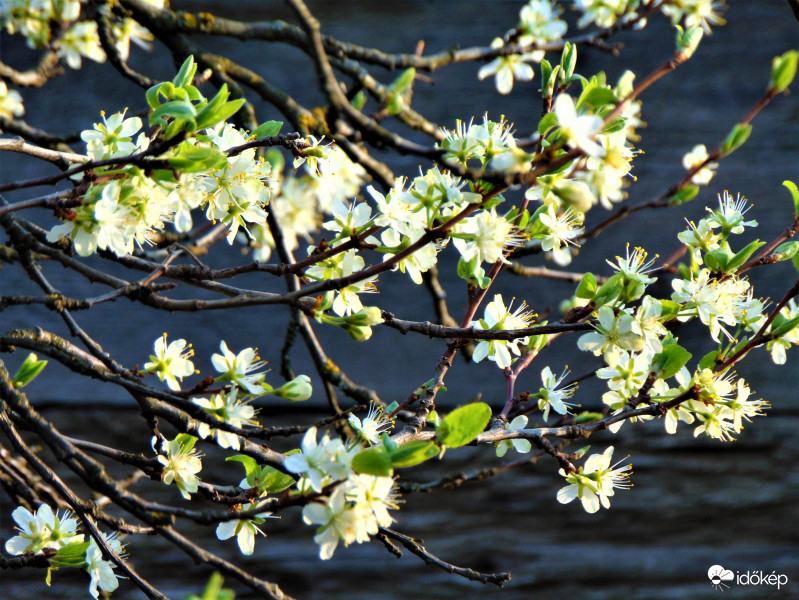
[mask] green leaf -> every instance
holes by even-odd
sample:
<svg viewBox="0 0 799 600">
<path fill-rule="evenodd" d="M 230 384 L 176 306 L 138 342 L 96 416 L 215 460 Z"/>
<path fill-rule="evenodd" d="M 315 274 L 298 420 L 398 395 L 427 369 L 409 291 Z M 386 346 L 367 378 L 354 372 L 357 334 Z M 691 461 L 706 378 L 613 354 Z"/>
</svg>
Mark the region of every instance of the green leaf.
<svg viewBox="0 0 799 600">
<path fill-rule="evenodd" d="M 569 82 L 575 70 L 577 58 L 577 45 L 566 42 L 563 49 L 561 60 L 561 77 L 563 82 Z"/>
<path fill-rule="evenodd" d="M 542 99 L 549 99 L 553 96 L 555 87 L 557 83 L 558 76 L 561 70 L 560 64 L 550 67 L 550 71 L 545 77 L 542 70 Z"/>
<path fill-rule="evenodd" d="M 485 428 L 491 417 L 491 409 L 486 403 L 476 402 L 457 408 L 446 416 L 436 428 L 436 438 L 442 445 L 454 448 L 460 447 L 474 440 Z"/>
<path fill-rule="evenodd" d="M 197 69 L 197 66 L 194 60 L 193 56 L 189 56 L 182 65 L 178 73 L 173 80 L 174 87 L 184 87 L 191 84 Z"/>
<path fill-rule="evenodd" d="M 593 298 L 597 288 L 597 282 L 592 273 L 588 272 L 582 278 L 575 293 L 578 298 L 587 299 L 589 300 Z"/>
<path fill-rule="evenodd" d="M 194 124 L 197 114 L 193 105 L 189 101 L 177 100 L 167 102 L 154 109 L 149 118 L 149 122 L 151 126 L 157 124 L 166 125 L 166 118 L 182 121 L 186 121 Z"/>
<path fill-rule="evenodd" d="M 699 193 L 699 186 L 697 185 L 689 184 L 684 186 L 674 193 L 669 200 L 669 205 L 672 206 L 682 204 L 691 200 Z"/>
<path fill-rule="evenodd" d="M 182 142 L 177 148 L 175 153 L 167 159 L 168 164 L 175 169 L 184 172 L 201 172 L 220 167 L 226 161 L 225 154 L 216 148 L 195 146 L 187 142 Z"/>
<path fill-rule="evenodd" d="M 356 93 L 351 102 L 351 105 L 358 111 L 362 110 L 366 103 L 367 99 L 366 95 L 364 93 L 362 89 Z"/>
<path fill-rule="evenodd" d="M 799 216 L 799 190 L 794 182 L 788 180 L 784 180 L 783 184 L 791 193 L 794 205 L 794 214 Z"/>
<path fill-rule="evenodd" d="M 189 434 L 182 433 L 177 435 L 175 439 L 185 452 L 191 451 L 198 440 L 198 438 Z"/>
<path fill-rule="evenodd" d="M 574 453 L 573 452 L 574 460 L 578 460 L 584 456 L 592 446 L 588 445 L 581 448 Z M 598 413 L 582 413 L 585 414 L 600 414 Z M 601 419 L 601 413 L 599 416 L 600 416 Z"/>
<path fill-rule="evenodd" d="M 777 326 L 772 325 L 772 329 L 769 333 L 776 338 L 781 337 L 791 331 L 799 325 L 799 316 L 792 319 L 786 321 Z"/>
<path fill-rule="evenodd" d="M 547 87 L 546 86 L 552 74 L 552 67 L 550 62 L 546 59 L 542 59 L 540 63 L 541 76 L 541 80 L 543 83 L 543 87 Z"/>
<path fill-rule="evenodd" d="M 277 136 L 282 128 L 284 123 L 281 121 L 270 120 L 260 125 L 252 134 L 255 139 L 259 139 Z"/>
<path fill-rule="evenodd" d="M 671 320 L 676 317 L 679 312 L 682 308 L 682 304 L 669 300 L 664 299 L 659 301 L 661 305 L 661 316 L 659 320 L 662 322 L 666 322 Z"/>
<path fill-rule="evenodd" d="M 625 281 L 622 273 L 618 272 L 609 278 L 597 291 L 593 300 L 597 308 L 612 301 L 620 296 L 623 290 Z"/>
<path fill-rule="evenodd" d="M 218 572 L 214 572 L 211 576 L 208 583 L 202 592 L 201 596 L 194 594 L 185 597 L 184 600 L 234 600 L 235 596 L 235 592 L 228 588 L 223 588 L 223 577 Z"/>
<path fill-rule="evenodd" d="M 405 91 L 410 87 L 414 80 L 416 72 L 415 67 L 410 67 L 401 73 L 389 87 L 387 91 L 401 93 Z"/>
<path fill-rule="evenodd" d="M 759 240 L 755 240 L 737 253 L 727 262 L 727 272 L 732 273 L 736 271 L 741 266 L 751 257 L 753 253 L 767 243 Z"/>
<path fill-rule="evenodd" d="M 779 246 L 771 253 L 770 257 L 776 262 L 788 260 L 796 256 L 799 251 L 799 241 L 790 241 L 784 243 Z"/>
<path fill-rule="evenodd" d="M 399 447 L 397 443 L 393 441 L 387 433 L 383 432 L 380 437 L 382 443 L 389 453 L 392 453 Z M 386 411 L 387 414 L 390 414 L 390 412 Z"/>
<path fill-rule="evenodd" d="M 602 413 L 594 412 L 584 411 L 579 414 L 575 416 L 575 424 L 584 424 L 594 422 L 602 419 L 603 417 Z"/>
<path fill-rule="evenodd" d="M 554 112 L 549 112 L 543 116 L 538 126 L 538 131 L 541 136 L 546 136 L 547 133 L 557 126 L 557 117 Z"/>
<path fill-rule="evenodd" d="M 410 89 L 415 77 L 416 71 L 414 67 L 410 67 L 404 71 L 399 76 L 387 89 L 386 106 L 386 110 L 388 114 L 395 115 L 401 112 L 406 106 L 406 94 Z"/>
<path fill-rule="evenodd" d="M 220 122 L 224 121 L 237 112 L 246 101 L 245 99 L 241 98 L 228 102 L 227 99 L 230 94 L 225 83 L 216 95 L 198 114 L 196 120 L 196 129 L 206 129 Z"/>
<path fill-rule="evenodd" d="M 625 128 L 627 120 L 623 117 L 616 117 L 603 127 L 601 131 L 602 134 L 610 134 L 618 132 Z"/>
<path fill-rule="evenodd" d="M 799 52 L 795 50 L 791 50 L 773 59 L 770 86 L 770 90 L 775 93 L 780 93 L 786 90 L 791 84 L 796 74 L 799 61 Z"/>
<path fill-rule="evenodd" d="M 678 373 L 683 368 L 693 355 L 685 349 L 677 344 L 672 344 L 663 348 L 663 351 L 654 357 L 652 368 L 659 378 L 664 379 L 671 377 Z"/>
<path fill-rule="evenodd" d="M 728 268 L 727 269 L 728 262 L 731 257 L 731 252 L 727 246 L 705 253 L 704 257 L 704 261 L 707 267 L 712 271 L 717 273 L 722 272 L 727 272 Z"/>
<path fill-rule="evenodd" d="M 30 353 L 25 359 L 17 371 L 13 379 L 13 387 L 17 389 L 24 387 L 34 380 L 42 371 L 49 361 L 44 360 L 39 360 L 35 353 Z"/>
<path fill-rule="evenodd" d="M 720 151 L 720 157 L 724 157 L 727 156 L 736 150 L 746 142 L 750 135 L 752 130 L 752 124 L 747 124 L 743 125 L 739 123 L 735 125 L 723 144 Z"/>
<path fill-rule="evenodd" d="M 254 485 L 251 479 L 254 475 L 259 466 L 256 460 L 252 457 L 245 455 L 235 455 L 225 458 L 226 462 L 234 461 L 235 462 L 240 462 L 244 466 L 247 479 L 249 484 Z"/>
<path fill-rule="evenodd" d="M 615 94 L 612 89 L 605 87 L 592 87 L 583 92 L 577 102 L 577 107 L 587 104 L 593 107 L 599 108 L 616 103 L 617 99 Z"/>
<path fill-rule="evenodd" d="M 260 472 L 256 475 L 259 490 L 271 493 L 279 493 L 293 486 L 297 481 L 289 475 L 278 470 L 268 465 L 266 465 L 260 468 Z"/>
<path fill-rule="evenodd" d="M 718 351 L 712 351 L 704 356 L 699 362 L 698 367 L 700 369 L 711 369 L 715 366 L 717 357 L 719 353 Z"/>
<path fill-rule="evenodd" d="M 167 82 L 163 82 L 155 85 L 149 88 L 146 93 L 146 99 L 151 109 L 157 108 L 161 103 L 159 97 L 161 95 L 168 99 L 172 97 L 174 88 L 174 84 Z"/>
<path fill-rule="evenodd" d="M 390 452 L 391 463 L 393 467 L 400 468 L 415 466 L 437 455 L 439 450 L 434 442 L 417 440 L 402 445 Z"/>
<path fill-rule="evenodd" d="M 393 473 L 391 456 L 384 446 L 376 446 L 368 449 L 364 450 L 353 457 L 352 462 L 352 468 L 359 473 L 377 476 L 386 477 L 391 476 Z"/>
</svg>

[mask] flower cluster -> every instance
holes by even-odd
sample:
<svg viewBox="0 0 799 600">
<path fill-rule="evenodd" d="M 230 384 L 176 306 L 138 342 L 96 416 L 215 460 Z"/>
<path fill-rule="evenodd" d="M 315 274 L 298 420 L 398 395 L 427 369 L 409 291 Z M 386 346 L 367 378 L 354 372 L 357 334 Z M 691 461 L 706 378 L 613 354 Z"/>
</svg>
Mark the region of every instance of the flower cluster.
<svg viewBox="0 0 799 600">
<path fill-rule="evenodd" d="M 102 552 L 93 537 L 89 542 L 84 542 L 84 535 L 78 532 L 78 520 L 68 510 L 61 514 L 54 513 L 49 505 L 41 504 L 34 514 L 23 507 L 18 507 L 13 511 L 12 516 L 20 533 L 7 541 L 5 545 L 6 551 L 12 555 L 31 554 L 40 554 L 46 549 L 56 551 L 49 560 L 50 570 L 62 567 L 73 567 L 82 569 L 88 572 L 90 577 L 89 592 L 94 599 L 99 598 L 99 591 L 112 592 L 118 587 L 118 579 L 113 570 L 115 565 L 111 561 L 104 559 Z M 116 555 L 124 559 L 123 547 L 116 534 L 106 535 L 102 534 L 105 540 Z"/>
<path fill-rule="evenodd" d="M 506 34 L 505 38 L 497 38 L 492 41 L 491 48 L 502 49 L 510 43 L 523 47 L 532 47 L 532 50 L 520 53 L 503 53 L 479 69 L 478 78 L 481 80 L 493 75 L 497 91 L 502 94 L 509 94 L 512 90 L 515 81 L 531 81 L 535 72 L 528 62 L 540 62 L 544 55 L 544 50 L 535 49 L 536 43 L 544 43 L 561 39 L 567 30 L 567 24 L 558 18 L 563 9 L 549 0 L 531 0 L 520 10 L 518 26 Z"/>
<path fill-rule="evenodd" d="M 56 2 L 49 0 L 8 0 L 0 4 L 0 20 L 9 34 L 22 33 L 29 47 L 35 49 L 51 48 L 73 69 L 81 69 L 83 57 L 99 63 L 105 62 L 106 56 L 100 42 L 97 22 L 89 18 L 81 21 L 81 0 L 67 0 Z M 103 7 L 102 12 L 111 22 L 110 34 L 116 51 L 122 60 L 128 60 L 131 42 L 146 50 L 150 50 L 153 34 L 129 17 L 120 18 L 108 7 Z M 164 0 L 147 0 L 147 4 L 159 9 L 164 9 Z"/>
<path fill-rule="evenodd" d="M 377 534 L 380 526 L 389 526 L 393 521 L 387 510 L 397 508 L 397 500 L 393 490 L 394 482 L 391 477 L 367 475 L 355 472 L 352 467 L 352 460 L 364 447 L 358 442 L 348 445 L 338 438 L 332 438 L 326 433 L 317 441 L 317 427 L 312 427 L 306 433 L 301 444 L 301 452 L 287 455 L 285 464 L 287 470 L 302 475 L 297 484 L 297 488 L 302 494 L 314 496 L 303 509 L 303 520 L 310 525 L 318 525 L 315 540 L 320 548 L 320 559 L 330 559 L 340 540 L 346 546 L 354 542 L 360 543 L 370 540 L 369 536 Z M 373 408 L 362 421 L 352 415 L 349 422 L 358 433 L 360 441 L 370 444 L 377 443 L 379 435 L 389 427 L 389 421 L 383 418 L 382 411 Z"/>
<path fill-rule="evenodd" d="M 0 116 L 11 118 L 22 116 L 25 111 L 21 96 L 17 90 L 9 90 L 4 81 L 0 81 Z"/>
<path fill-rule="evenodd" d="M 560 489 L 557 494 L 558 501 L 563 504 L 569 503 L 576 498 L 581 501 L 584 509 L 589 513 L 596 513 L 601 506 L 605 508 L 610 508 L 610 498 L 615 494 L 615 488 L 626 489 L 630 488 L 629 477 L 632 471 L 630 464 L 618 467 L 619 463 L 611 466 L 614 449 L 611 445 L 604 453 L 591 455 L 577 471 L 568 473 L 561 469 L 560 473 L 570 485 Z"/>
<path fill-rule="evenodd" d="M 610 28 L 617 23 L 625 23 L 639 18 L 637 12 L 642 0 L 574 0 L 574 8 L 582 13 L 577 25 L 582 28 L 592 24 L 604 29 Z"/>
<path fill-rule="evenodd" d="M 83 541 L 84 536 L 77 533 L 78 525 L 77 519 L 68 513 L 56 514 L 49 505 L 41 504 L 34 514 L 23 507 L 18 507 L 12 512 L 12 517 L 17 524 L 19 534 L 6 541 L 5 549 L 9 554 L 18 555 L 28 553 L 39 554 L 46 548 L 58 549 L 70 543 Z"/>
<path fill-rule="evenodd" d="M 330 560 L 340 540 L 346 546 L 354 542 L 360 543 L 369 541 L 369 535 L 377 535 L 380 526 L 387 527 L 394 521 L 387 510 L 397 508 L 397 501 L 393 491 L 394 481 L 389 477 L 379 477 L 353 473 L 345 480 L 336 486 L 333 492 L 321 501 L 312 501 L 304 507 L 302 513 L 304 522 L 310 525 L 319 525 L 314 540 L 320 547 L 320 559 Z"/>
<path fill-rule="evenodd" d="M 222 158 L 220 153 L 244 144 L 248 141 L 245 133 L 228 124 L 207 131 L 207 141 L 186 140 L 162 160 L 183 161 L 186 153 L 203 152 L 216 158 L 211 168 L 183 172 L 177 177 L 170 173 L 154 172 L 149 175 L 133 164 L 125 164 L 126 157 L 148 151 L 151 141 L 142 131 L 142 120 L 137 117 L 125 118 L 125 113 L 116 113 L 81 134 L 90 158 L 97 161 L 119 158 L 121 167 L 97 167 L 98 171 L 107 173 L 116 177 L 91 185 L 80 206 L 63 223 L 48 231 L 47 241 L 54 242 L 65 236 L 71 238 L 77 254 L 87 256 L 99 250 L 109 250 L 118 255 L 132 254 L 136 248 L 154 242 L 170 220 L 178 232 L 188 232 L 193 226 L 191 211 L 201 207 L 210 221 L 220 221 L 228 226 L 227 241 L 232 244 L 240 228 L 250 235 L 249 227 L 256 225 L 264 226 L 266 221 L 265 207 L 270 199 L 270 164 L 262 159 L 256 159 L 254 149 L 247 149 L 234 156 Z"/>
</svg>

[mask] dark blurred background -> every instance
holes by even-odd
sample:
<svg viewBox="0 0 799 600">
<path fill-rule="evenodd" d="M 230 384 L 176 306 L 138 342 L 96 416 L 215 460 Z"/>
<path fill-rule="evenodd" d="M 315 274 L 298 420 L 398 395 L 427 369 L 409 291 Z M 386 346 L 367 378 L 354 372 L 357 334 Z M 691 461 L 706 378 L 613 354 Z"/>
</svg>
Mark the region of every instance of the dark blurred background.
<svg viewBox="0 0 799 600">
<path fill-rule="evenodd" d="M 576 504 L 561 506 L 554 498 L 563 481 L 547 461 L 459 489 L 409 496 L 397 515 L 397 529 L 425 540 L 428 548 L 446 560 L 481 570 L 511 571 L 513 578 L 502 591 L 434 570 L 408 554 L 398 562 L 377 543 L 337 550 L 332 561 L 319 562 L 311 528 L 301 524 L 298 510 L 266 524 L 269 539 L 258 538 L 253 557 L 238 558 L 235 543 L 216 541 L 212 529 L 200 535 L 210 548 L 232 557 L 297 598 L 456 597 L 501 594 L 503 598 L 711 598 L 720 594 L 709 585 L 706 569 L 717 563 L 731 570 L 786 573 L 792 583 L 778 592 L 771 586 L 732 586 L 724 598 L 799 597 L 798 483 L 799 349 L 788 351 L 788 364 L 778 369 L 760 348 L 737 370 L 774 408 L 747 426 L 735 444 L 694 437 L 690 426 L 669 437 L 660 421 L 624 426 L 618 436 L 606 433 L 591 438 L 596 451 L 614 443 L 618 459 L 630 453 L 636 487 L 616 494 L 611 510 L 588 515 Z M 694 58 L 643 94 L 642 154 L 635 160 L 628 202 L 635 203 L 655 198 L 685 174 L 680 158 L 699 142 L 712 149 L 766 90 L 772 57 L 799 46 L 799 26 L 785 0 L 729 1 L 728 24 L 703 40 Z M 640 213 L 609 229 L 598 241 L 585 246 L 568 269 L 609 274 L 605 259 L 623 253 L 627 242 L 665 258 L 677 249 L 685 218 L 700 219 L 724 189 L 747 196 L 755 206 L 748 215 L 761 223 L 753 235 L 770 241 L 792 221 L 792 203 L 781 181 L 799 179 L 799 105 L 792 95 L 778 98 L 756 118 L 749 142 L 721 163 L 717 175 L 692 203 L 680 208 Z M 393 52 L 411 52 L 422 39 L 429 54 L 456 46 L 484 45 L 516 24 L 523 1 L 400 1 L 392 3 L 338 0 L 308 3 L 328 35 Z M 234 350 L 255 345 L 274 368 L 268 381 L 276 381 L 286 313 L 259 308 L 194 315 L 158 313 L 127 301 L 103 304 L 77 319 L 104 348 L 127 365 L 143 364 L 162 331 L 194 343 L 196 366 L 206 372 L 221 338 Z M 131 400 L 114 387 L 80 379 L 52 362 L 27 392 L 65 432 L 145 451 L 148 437 Z M 377 327 L 371 341 L 357 346 L 340 330 L 317 328 L 329 355 L 358 383 L 374 388 L 385 401 L 400 400 L 430 376 L 444 343 Z M 87 62 L 81 71 L 70 71 L 41 90 L 22 89 L 28 123 L 56 133 L 75 132 L 127 106 L 136 113 L 145 106 L 142 90 L 117 75 L 110 66 Z M 412 106 L 432 120 L 451 128 L 457 118 L 505 115 L 522 135 L 534 128 L 540 115 L 539 82 L 517 83 L 511 96 L 498 96 L 491 80 L 477 82 L 478 64 L 460 64 L 433 73 L 434 85 L 417 82 Z M 309 58 L 289 46 L 204 38 L 201 43 L 248 66 L 310 108 L 321 102 Z M 577 71 L 587 76 L 603 69 L 612 83 L 628 68 L 640 79 L 672 55 L 674 31 L 660 16 L 643 31 L 619 34 L 624 47 L 618 60 L 598 50 L 581 48 Z M 208 574 L 158 539 L 134 539 L 127 550 L 138 570 L 172 598 L 198 590 Z M 479 395 L 498 410 L 503 404 L 504 379 L 493 363 L 472 364 L 457 360 L 447 379 L 448 392 L 439 395 L 440 407 L 461 404 Z M 81 574 L 58 572 L 49 590 L 38 572 L 1 572 L 0 596 L 8 598 L 74 598 L 86 594 Z M 379 282 L 380 295 L 363 299 L 408 319 L 433 319 L 429 296 L 405 277 L 385 275 Z M 572 292 L 574 285 L 505 275 L 498 280 L 495 289 L 542 312 Z M 174 2 L 173 7 L 245 20 L 294 19 L 281 1 Z M 567 363 L 575 376 L 595 369 L 600 363 L 576 351 L 573 338 L 560 338 L 518 382 L 535 391 L 543 365 L 559 373 Z M 432 480 L 446 472 L 468 471 L 495 463 L 491 449 L 449 452 L 441 465 L 402 473 L 403 480 Z M 784 264 L 750 272 L 756 294 L 776 302 L 795 279 L 795 270 Z M 0 312 L 0 329 L 39 326 L 68 337 L 59 318 L 35 307 Z M 154 78 L 171 79 L 175 68 L 162 46 L 149 54 L 134 48 L 131 64 Z M 36 160 L 4 155 L 0 159 L 0 179 L 3 183 L 47 173 Z M 442 256 L 440 272 L 456 319 L 465 305 L 452 250 Z M 1 33 L 2 61 L 20 69 L 35 63 L 20 38 Z M 0 293 L 35 293 L 20 269 L 0 269 Z M 58 267 L 45 264 L 45 272 L 66 294 L 87 295 L 86 286 Z M 222 469 L 221 457 L 211 452 L 205 459 L 204 479 L 230 484 L 240 475 Z M 698 328 L 685 328 L 680 338 L 699 357 L 713 344 Z M 398 175 L 415 176 L 420 162 L 411 156 L 381 155 Z M 586 408 L 600 408 L 602 387 L 586 381 L 575 398 Z M 0 540 L 12 535 L 9 500 L 0 493 Z M 313 367 L 300 345 L 291 354 L 296 372 L 313 373 Z M 312 423 L 324 401 L 320 389 L 302 420 Z M 280 116 L 252 96 L 260 122 Z M 233 248 L 212 259 L 223 265 L 244 260 Z M 114 598 L 139 598 L 136 588 L 123 582 Z M 279 424 L 287 418 L 264 408 L 262 423 Z M 12 373 L 24 356 L 3 355 Z M 588 226 L 607 215 L 598 207 L 589 213 Z M 171 488 L 157 490 L 163 500 L 179 501 Z M 51 215 L 31 213 L 43 226 L 53 223 Z M 375 69 L 376 77 L 389 83 L 396 75 Z M 255 597 L 230 580 L 242 598 Z M 9 193 L 10 201 L 29 196 Z"/>
</svg>

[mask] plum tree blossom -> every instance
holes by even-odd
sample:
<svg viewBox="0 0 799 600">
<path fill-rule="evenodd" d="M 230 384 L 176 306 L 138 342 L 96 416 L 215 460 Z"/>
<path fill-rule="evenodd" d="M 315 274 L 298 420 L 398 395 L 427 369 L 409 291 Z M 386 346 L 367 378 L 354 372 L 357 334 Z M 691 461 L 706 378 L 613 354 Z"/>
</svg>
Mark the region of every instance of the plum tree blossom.
<svg viewBox="0 0 799 600">
<path fill-rule="evenodd" d="M 708 162 L 709 157 L 706 148 L 704 144 L 698 144 L 692 148 L 692 150 L 683 157 L 682 163 L 687 172 L 697 168 L 695 173 L 691 176 L 691 182 L 697 185 L 707 185 L 713 177 L 718 166 L 717 162 Z"/>
<path fill-rule="evenodd" d="M 151 372 L 156 374 L 161 381 L 165 381 L 170 389 L 174 391 L 180 391 L 180 380 L 194 373 L 194 363 L 188 359 L 195 354 L 185 339 L 174 340 L 167 345 L 167 336 L 165 332 L 162 337 L 155 340 L 154 347 L 155 354 L 150 356 L 150 362 L 145 363 L 142 372 Z"/>
<path fill-rule="evenodd" d="M 0 567 L 43 567 L 86 571 L 93 598 L 133 584 L 153 598 L 163 593 L 128 564 L 118 536 L 155 535 L 194 560 L 219 569 L 259 596 L 289 597 L 294 580 L 268 581 L 252 565 L 223 557 L 233 546 L 192 537 L 190 526 L 205 528 L 251 557 L 266 518 L 285 516 L 281 529 L 314 538 L 321 560 L 331 559 L 338 547 L 378 540 L 395 555 L 400 547 L 457 576 L 500 585 L 510 577 L 449 563 L 414 536 L 418 519 L 401 517 L 402 493 L 452 487 L 520 467 L 559 470 L 566 484 L 550 489 L 563 505 L 577 499 L 589 514 L 609 507 L 616 490 L 630 488 L 631 466 L 612 462 L 613 446 L 582 461 L 590 447 L 572 448 L 574 440 L 662 423 L 670 435 L 683 423 L 706 443 L 730 442 L 771 406 L 734 370 L 766 349 L 778 365 L 799 339 L 798 187 L 784 181 L 793 209 L 767 194 L 758 213 L 741 194 L 724 191 L 702 217 L 666 242 L 648 232 L 685 218 L 681 206 L 706 193 L 720 162 L 746 142 L 761 109 L 786 97 L 799 64 L 799 50 L 787 50 L 773 59 L 764 91 L 718 143 L 677 149 L 671 158 L 686 169 L 647 200 L 631 185 L 654 170 L 636 170 L 645 104 L 662 79 L 690 59 L 705 33 L 723 24 L 721 0 L 646 1 L 636 0 L 528 0 L 492 46 L 437 48 L 438 36 L 425 37 L 412 55 L 349 43 L 315 21 L 302 0 L 287 0 L 297 22 L 256 23 L 174 10 L 163 0 L 101 2 L 12 0 L 0 3 L 0 25 L 38 53 L 37 61 L 0 65 L 8 85 L 35 88 L 95 60 L 147 90 L 109 116 L 78 93 L 65 107 L 90 110 L 83 126 L 50 127 L 31 92 L 26 113 L 19 93 L 0 81 L 0 122 L 15 139 L 0 140 L 0 152 L 14 151 L 46 165 L 41 177 L 1 182 L 0 310 L 11 325 L 0 333 L 0 352 L 24 351 L 16 373 L 0 360 L 0 429 L 3 439 L 0 481 L 18 503 Z M 65 434 L 59 412 L 42 409 L 42 380 L 71 386 L 73 376 L 92 376 L 113 399 L 126 394 L 143 418 L 123 442 L 95 431 Z M 222 341 L 203 374 L 189 342 L 160 335 L 143 367 L 114 352 L 119 323 L 140 329 L 174 313 L 202 313 L 192 337 L 236 326 L 238 353 Z M 676 43 L 646 74 L 623 69 L 615 85 L 603 71 L 588 72 L 596 46 L 616 53 L 618 33 L 664 18 L 674 27 Z M 425 110 L 430 98 L 464 62 L 506 95 L 517 82 L 529 82 L 526 112 L 468 105 L 477 82 L 462 80 L 451 116 Z M 316 67 L 308 85 L 301 71 L 282 78 L 280 58 L 252 66 L 226 55 L 229 39 L 289 42 Z M 542 363 L 565 348 L 594 354 L 570 383 Z M 633 245 L 611 260 L 595 239 L 612 228 L 666 254 L 666 260 Z M 180 66 L 171 80 L 150 81 L 160 69 L 142 69 L 131 45 L 168 56 Z M 114 310 L 105 330 L 81 314 L 113 301 Z M 430 356 L 429 373 L 400 356 L 399 334 L 419 359 Z M 408 296 L 428 293 L 435 313 L 421 318 Z M 765 270 L 782 292 L 765 299 L 755 289 Z M 141 454 L 134 438 L 139 429 L 149 436 L 156 456 Z M 503 457 L 512 448 L 523 457 L 483 466 L 484 453 Z M 215 574 L 202 597 L 228 594 Z M 232 310 L 251 310 L 246 327 L 228 320 Z M 509 301 L 514 280 L 540 317 L 523 301 Z M 174 485 L 185 501 L 142 478 Z M 30 310 L 51 315 L 63 330 L 53 329 Z M 47 504 L 64 501 L 76 512 L 57 513 Z M 581 398 L 576 385 L 586 379 L 591 393 Z M 131 302 L 146 312 L 141 318 L 126 311 Z M 488 358 L 499 371 L 473 366 Z M 66 368 L 54 374 L 44 368 L 55 362 Z M 572 22 L 588 31 L 568 33 Z M 148 551 L 131 542 L 132 555 Z"/>
<path fill-rule="evenodd" d="M 589 156 L 598 157 L 605 155 L 605 148 L 592 138 L 601 130 L 603 123 L 602 119 L 596 115 L 578 114 L 574 101 L 569 94 L 561 94 L 556 97 L 553 107 L 561 133 L 565 142 L 575 147 Z"/>
<path fill-rule="evenodd" d="M 610 446 L 601 454 L 592 454 L 586 461 L 584 465 L 579 467 L 576 472 L 567 473 L 562 469 L 560 473 L 570 485 L 560 489 L 557 495 L 557 500 L 563 504 L 569 503 L 575 499 L 579 499 L 587 513 L 596 513 L 601 506 L 605 508 L 610 508 L 610 497 L 615 496 L 615 488 L 626 489 L 630 488 L 629 478 L 631 472 L 631 465 L 619 466 L 610 464 L 615 447 Z"/>
<path fill-rule="evenodd" d="M 157 454 L 157 461 L 163 466 L 161 479 L 167 485 L 174 483 L 183 497 L 189 501 L 191 493 L 196 493 L 199 485 L 197 474 L 201 471 L 202 465 L 199 452 L 193 448 L 198 438 L 185 434 L 179 434 L 176 438 L 165 444 L 163 449 L 164 454 Z"/>
<path fill-rule="evenodd" d="M 506 330 L 523 329 L 530 326 L 534 314 L 530 311 L 526 311 L 527 306 L 524 302 L 516 309 L 511 312 L 510 306 L 506 308 L 501 295 L 496 293 L 493 301 L 486 306 L 484 319 L 470 323 L 473 327 L 483 330 Z M 495 362 L 502 369 L 510 368 L 512 361 L 511 353 L 518 356 L 521 352 L 518 344 L 527 344 L 528 336 L 511 340 L 483 340 L 478 343 L 472 356 L 473 362 L 478 362 L 486 358 Z"/>
<path fill-rule="evenodd" d="M 530 452 L 532 447 L 531 442 L 526 439 L 520 439 L 508 439 L 497 442 L 496 447 L 496 455 L 500 458 L 504 456 L 511 447 L 518 452 L 525 454 Z M 524 429 L 529 421 L 527 415 L 518 415 L 505 427 L 509 431 Z"/>
<path fill-rule="evenodd" d="M 264 391 L 262 384 L 265 374 L 261 372 L 255 372 L 265 367 L 266 363 L 260 360 L 256 350 L 252 348 L 246 348 L 237 354 L 229 350 L 226 344 L 223 340 L 220 344 L 221 354 L 212 354 L 211 361 L 215 369 L 223 375 L 218 376 L 217 381 L 231 381 L 252 395 L 262 395 Z"/>
</svg>

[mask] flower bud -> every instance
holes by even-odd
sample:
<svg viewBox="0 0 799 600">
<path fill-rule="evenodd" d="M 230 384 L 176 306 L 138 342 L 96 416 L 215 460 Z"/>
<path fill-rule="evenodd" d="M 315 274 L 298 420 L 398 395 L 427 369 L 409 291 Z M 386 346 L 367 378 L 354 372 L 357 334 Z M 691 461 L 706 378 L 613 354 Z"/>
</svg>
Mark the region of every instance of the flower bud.
<svg viewBox="0 0 799 600">
<path fill-rule="evenodd" d="M 367 326 L 347 325 L 345 329 L 349 336 L 356 341 L 365 341 L 369 339 L 372 335 L 372 331 L 371 327 Z"/>
<path fill-rule="evenodd" d="M 693 54 L 697 48 L 703 36 L 703 29 L 699 26 L 690 27 L 686 32 L 680 26 L 676 26 L 677 32 L 676 39 L 677 53 L 675 60 L 681 63 L 689 59 Z"/>
<path fill-rule="evenodd" d="M 584 213 L 588 211 L 596 201 L 590 187 L 584 181 L 579 181 L 561 180 L 553 187 L 552 191 L 562 202 L 564 208 L 571 207 L 578 213 Z"/>
<path fill-rule="evenodd" d="M 309 376 L 305 375 L 299 375 L 279 388 L 275 389 L 272 393 L 293 402 L 304 401 L 310 398 L 313 390 Z"/>
<path fill-rule="evenodd" d="M 381 309 L 375 306 L 365 307 L 356 313 L 352 314 L 348 319 L 349 323 L 355 326 L 366 327 L 380 324 L 384 322 Z"/>
</svg>

